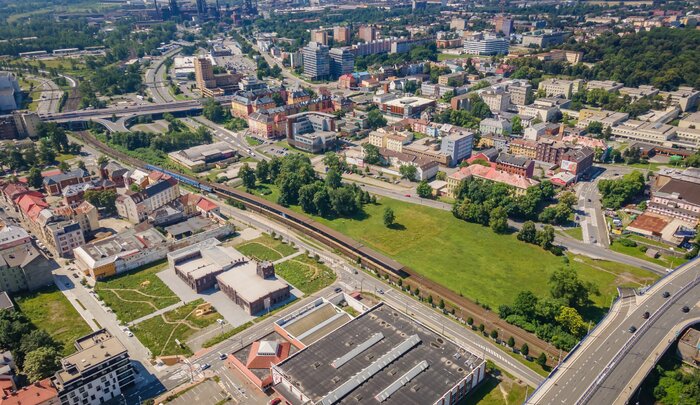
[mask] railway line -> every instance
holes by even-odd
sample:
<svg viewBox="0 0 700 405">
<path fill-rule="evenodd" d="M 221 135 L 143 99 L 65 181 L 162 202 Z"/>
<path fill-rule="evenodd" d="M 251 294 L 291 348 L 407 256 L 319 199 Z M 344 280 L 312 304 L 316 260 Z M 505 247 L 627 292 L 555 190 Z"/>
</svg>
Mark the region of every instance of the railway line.
<svg viewBox="0 0 700 405">
<path fill-rule="evenodd" d="M 394 279 L 403 279 L 405 284 L 420 288 L 424 295 L 428 293 L 445 301 L 454 305 L 462 317 L 472 316 L 475 326 L 482 322 L 487 330 L 497 329 L 501 336 L 512 336 L 521 344 L 526 342 L 530 348 L 530 353 L 535 356 L 544 351 L 552 359 L 565 355 L 553 346 L 541 340 L 534 335 L 507 323 L 499 318 L 497 314 L 463 297 L 451 290 L 422 276 L 406 266 L 306 216 L 252 194 L 223 185 L 200 180 L 183 174 L 171 172 L 132 157 L 105 144 L 86 131 L 74 133 L 79 139 L 103 153 L 132 166 L 147 170 L 155 170 L 167 173 L 184 183 L 203 191 L 239 201 L 249 209 L 258 212 L 295 229 L 333 249 L 340 251 L 349 257 L 357 259 L 364 266 L 387 274 Z"/>
</svg>

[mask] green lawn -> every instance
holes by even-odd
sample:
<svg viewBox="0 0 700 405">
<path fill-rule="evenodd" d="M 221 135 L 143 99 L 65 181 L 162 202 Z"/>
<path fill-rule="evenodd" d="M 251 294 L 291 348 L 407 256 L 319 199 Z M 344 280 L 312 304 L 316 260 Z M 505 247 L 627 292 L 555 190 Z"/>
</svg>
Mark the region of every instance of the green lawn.
<svg viewBox="0 0 700 405">
<path fill-rule="evenodd" d="M 251 136 L 245 136 L 245 139 L 248 145 L 254 147 L 254 146 L 258 146 L 262 144 L 262 142 L 255 138 Z"/>
<path fill-rule="evenodd" d="M 253 258 L 258 261 L 275 261 L 295 253 L 297 250 L 289 245 L 277 240 L 266 234 L 264 234 L 260 237 L 237 246 L 236 249 L 245 255 Z"/>
<path fill-rule="evenodd" d="M 97 282 L 95 289 L 98 294 L 117 315 L 118 319 L 125 322 L 129 322 L 176 303 L 181 300 L 155 275 L 167 267 L 167 261 L 160 261 L 141 268 Z"/>
<path fill-rule="evenodd" d="M 15 296 L 15 300 L 21 311 L 28 316 L 37 327 L 44 330 L 64 345 L 63 354 L 68 355 L 76 351 L 74 344 L 76 339 L 93 332 L 87 324 L 64 295 L 55 286 L 51 288 L 22 295 Z"/>
<path fill-rule="evenodd" d="M 462 405 L 519 405 L 525 402 L 527 389 L 525 385 L 519 384 L 510 379 L 499 380 L 499 379 L 488 374 L 475 391 L 469 393 L 464 401 L 458 403 Z"/>
<path fill-rule="evenodd" d="M 312 294 L 329 285 L 335 281 L 336 277 L 335 273 L 328 267 L 304 255 L 301 255 L 275 265 L 275 270 L 277 274 L 305 294 Z"/>
<path fill-rule="evenodd" d="M 611 250 L 648 261 L 665 267 L 672 268 L 679 266 L 688 261 L 684 258 L 680 257 L 673 257 L 661 255 L 657 258 L 652 258 L 648 256 L 640 250 L 640 244 L 636 247 L 631 247 L 625 246 L 618 242 L 613 242 L 610 247 Z"/>
<path fill-rule="evenodd" d="M 487 304 L 494 309 L 503 304 L 511 304 L 518 292 L 527 289 L 542 297 L 549 294 L 548 280 L 554 270 L 565 265 L 564 258 L 555 256 L 536 246 L 518 241 L 515 234 L 507 235 L 496 234 L 486 227 L 456 219 L 450 212 L 381 197 L 376 205 L 369 204 L 364 206 L 364 214 L 353 219 L 343 218 L 331 220 L 315 217 L 318 221 L 395 259 L 421 274 L 432 279 L 473 300 Z M 658 277 L 652 272 L 630 266 L 569 255 L 570 265 L 577 269 L 582 280 L 596 283 L 602 295 L 593 297 L 594 302 L 601 310 L 609 306 L 609 294 L 615 293 L 617 284 L 640 285 L 654 280 Z M 392 208 L 395 214 L 397 226 L 388 229 L 383 223 L 383 212 L 386 207 Z M 274 193 L 262 197 L 275 201 Z M 598 310 L 592 317 L 596 319 L 601 315 Z M 300 207 L 292 206 L 293 210 L 301 212 Z"/>
<path fill-rule="evenodd" d="M 452 60 L 455 59 L 465 59 L 469 57 L 469 55 L 463 54 L 454 54 L 438 53 L 438 61 Z"/>
<path fill-rule="evenodd" d="M 285 140 L 280 140 L 282 141 L 275 142 L 275 145 L 281 148 L 286 148 L 288 149 L 290 153 L 297 153 L 308 156 L 310 159 L 318 155 L 316 154 L 310 153 L 296 148 L 289 145 L 289 143 Z"/>
<path fill-rule="evenodd" d="M 566 234 L 578 240 L 583 240 L 582 229 L 582 228 L 578 226 L 576 227 L 567 229 L 563 231 Z"/>
<path fill-rule="evenodd" d="M 254 190 L 250 190 L 251 194 L 257 195 L 268 200 L 276 203 L 280 195 L 279 190 L 275 185 L 258 184 Z M 245 187 L 239 185 L 238 189 L 245 191 Z"/>
<path fill-rule="evenodd" d="M 219 313 L 215 311 L 207 315 L 197 316 L 195 312 L 197 307 L 205 302 L 201 298 L 162 315 L 151 318 L 133 326 L 131 329 L 141 343 L 149 349 L 153 357 L 168 355 L 184 355 L 189 356 L 193 354 L 189 347 L 185 343 L 189 338 L 200 330 L 214 323 L 221 317 Z M 176 340 L 182 343 L 181 347 L 177 345 Z"/>
</svg>

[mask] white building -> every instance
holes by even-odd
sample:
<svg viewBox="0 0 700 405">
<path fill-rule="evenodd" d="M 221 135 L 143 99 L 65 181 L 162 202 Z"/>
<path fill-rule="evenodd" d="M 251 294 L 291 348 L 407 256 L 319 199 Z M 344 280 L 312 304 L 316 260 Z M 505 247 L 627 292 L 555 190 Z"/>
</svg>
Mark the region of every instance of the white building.
<svg viewBox="0 0 700 405">
<path fill-rule="evenodd" d="M 464 40 L 464 50 L 466 54 L 490 56 L 491 55 L 503 55 L 508 54 L 509 47 L 509 43 L 507 39 L 488 34 L 481 39 L 476 38 Z"/>
</svg>

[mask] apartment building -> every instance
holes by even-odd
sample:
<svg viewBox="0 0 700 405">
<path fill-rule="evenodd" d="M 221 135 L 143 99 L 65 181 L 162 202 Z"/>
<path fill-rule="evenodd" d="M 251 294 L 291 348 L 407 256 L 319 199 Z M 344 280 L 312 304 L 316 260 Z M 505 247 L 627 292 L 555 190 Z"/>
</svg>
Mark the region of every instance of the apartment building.
<svg viewBox="0 0 700 405">
<path fill-rule="evenodd" d="M 502 88 L 498 87 L 499 88 L 481 91 L 479 95 L 484 102 L 484 103 L 488 105 L 490 110 L 493 112 L 507 111 L 511 103 L 510 94 Z"/>
<path fill-rule="evenodd" d="M 85 244 L 85 238 L 84 233 L 79 223 L 73 220 L 60 220 L 62 221 L 52 222 L 47 224 L 44 231 L 47 240 L 56 250 L 61 257 L 73 257 L 73 249 L 77 248 Z"/>
<path fill-rule="evenodd" d="M 459 71 L 453 73 L 441 75 L 438 78 L 438 84 L 445 86 L 450 86 L 454 87 L 461 86 L 465 83 L 467 74 L 464 72 Z"/>
<path fill-rule="evenodd" d="M 507 173 L 514 174 L 530 178 L 533 176 L 535 164 L 534 161 L 526 157 L 505 153 L 500 153 L 497 157 L 495 162 L 496 164 L 496 168 Z"/>
<path fill-rule="evenodd" d="M 68 405 L 98 405 L 120 397 L 123 390 L 134 383 L 135 377 L 127 350 L 122 343 L 104 328 L 78 339 L 75 343 L 77 352 L 61 360 L 61 369 L 53 376 L 52 381 L 58 392 L 61 404 Z"/>
<path fill-rule="evenodd" d="M 617 138 L 629 139 L 659 145 L 664 145 L 675 136 L 677 129 L 676 127 L 661 123 L 647 122 L 636 120 L 628 120 L 616 126 L 612 127 L 612 134 Z"/>
<path fill-rule="evenodd" d="M 138 223 L 144 221 L 148 215 L 155 210 L 177 199 L 180 195 L 178 181 L 168 176 L 155 181 L 149 181 L 149 185 L 139 192 L 128 191 L 124 194 L 117 197 L 116 202 L 117 211 L 119 215 L 133 223 Z"/>
<path fill-rule="evenodd" d="M 443 137 L 441 141 L 440 153 L 450 156 L 450 166 L 455 165 L 460 161 L 471 156 L 474 138 L 473 132 L 462 132 L 460 133 L 453 133 Z"/>
<path fill-rule="evenodd" d="M 315 30 L 311 30 L 310 35 L 310 39 L 313 43 L 314 42 L 320 43 L 324 45 L 328 45 L 328 32 L 325 30 L 317 29 Z"/>
<path fill-rule="evenodd" d="M 359 38 L 366 42 L 366 43 L 374 41 L 377 39 L 377 28 L 371 25 L 368 26 L 366 25 L 359 27 L 359 32 L 358 34 Z"/>
<path fill-rule="evenodd" d="M 508 146 L 509 153 L 514 155 L 521 156 L 531 159 L 536 159 L 537 153 L 537 142 L 535 141 L 524 139 L 515 139 L 510 142 Z"/>
<path fill-rule="evenodd" d="M 533 93 L 532 85 L 526 82 L 521 81 L 517 81 L 508 85 L 507 90 L 510 95 L 510 100 L 512 104 L 519 106 L 523 106 L 532 103 Z"/>
<path fill-rule="evenodd" d="M 47 192 L 51 195 L 60 195 L 64 187 L 89 182 L 91 179 L 90 173 L 82 169 L 77 169 L 66 172 L 48 176 L 43 179 L 44 186 Z"/>
<path fill-rule="evenodd" d="M 479 129 L 482 134 L 494 133 L 500 135 L 510 135 L 512 131 L 512 125 L 507 119 L 498 117 L 496 118 L 489 118 L 483 119 L 480 123 Z"/>
<path fill-rule="evenodd" d="M 350 48 L 345 47 L 343 48 L 334 48 L 330 49 L 329 54 L 330 59 L 329 63 L 330 75 L 333 80 L 337 79 L 343 75 L 351 73 L 354 71 L 354 54 Z"/>
<path fill-rule="evenodd" d="M 53 284 L 52 270 L 55 266 L 45 258 L 33 244 L 30 236 L 24 229 L 14 226 L 6 226 L 0 230 L 0 290 L 12 293 L 23 291 L 33 291 Z"/>
<path fill-rule="evenodd" d="M 351 40 L 351 32 L 349 28 L 345 27 L 338 26 L 333 28 L 333 34 L 334 44 L 338 45 L 349 44 Z"/>
</svg>

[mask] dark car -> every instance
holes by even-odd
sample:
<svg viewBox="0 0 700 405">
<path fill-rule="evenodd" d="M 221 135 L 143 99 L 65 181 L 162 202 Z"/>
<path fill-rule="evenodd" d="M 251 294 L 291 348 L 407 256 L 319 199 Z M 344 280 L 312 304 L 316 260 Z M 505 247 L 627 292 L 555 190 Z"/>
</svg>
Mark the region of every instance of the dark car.
<svg viewBox="0 0 700 405">
<path fill-rule="evenodd" d="M 684 306 L 681 308 L 682 312 L 687 313 L 689 312 L 689 308 L 688 306 Z"/>
<path fill-rule="evenodd" d="M 281 403 L 282 402 L 280 398 L 275 398 L 271 400 L 269 404 L 272 405 L 277 405 Z"/>
<path fill-rule="evenodd" d="M 663 292 L 662 297 L 665 298 L 666 298 L 670 297 L 670 293 L 668 291 L 664 291 L 666 292 Z"/>
<path fill-rule="evenodd" d="M 342 288 L 338 287 L 334 289 L 335 294 L 336 293 L 338 293 L 342 292 Z"/>
<path fill-rule="evenodd" d="M 648 311 L 645 311 L 642 316 L 644 320 L 645 319 L 648 319 L 650 315 Z"/>
<path fill-rule="evenodd" d="M 627 330 L 631 333 L 635 333 L 637 329 L 635 326 L 629 326 L 631 327 Z"/>
</svg>

